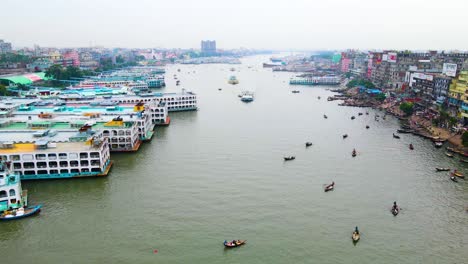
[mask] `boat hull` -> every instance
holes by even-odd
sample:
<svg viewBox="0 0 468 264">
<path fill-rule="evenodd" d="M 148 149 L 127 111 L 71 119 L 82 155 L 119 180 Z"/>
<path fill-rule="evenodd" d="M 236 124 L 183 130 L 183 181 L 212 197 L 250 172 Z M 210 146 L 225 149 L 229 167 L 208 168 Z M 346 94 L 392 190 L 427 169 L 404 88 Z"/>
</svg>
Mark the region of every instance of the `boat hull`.
<svg viewBox="0 0 468 264">
<path fill-rule="evenodd" d="M 24 214 L 20 215 L 10 215 L 6 216 L 4 215 L 0 216 L 0 221 L 7 221 L 16 220 L 32 216 L 41 212 L 42 205 L 36 205 L 38 206 L 28 207 L 26 208 Z"/>
</svg>

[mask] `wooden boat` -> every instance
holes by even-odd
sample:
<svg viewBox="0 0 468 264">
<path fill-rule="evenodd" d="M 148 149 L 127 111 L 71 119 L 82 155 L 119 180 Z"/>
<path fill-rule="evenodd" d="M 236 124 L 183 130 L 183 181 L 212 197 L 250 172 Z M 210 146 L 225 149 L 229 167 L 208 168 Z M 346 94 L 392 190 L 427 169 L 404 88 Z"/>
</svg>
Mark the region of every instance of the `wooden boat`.
<svg viewBox="0 0 468 264">
<path fill-rule="evenodd" d="M 363 115 L 363 113 L 359 112 L 358 115 L 359 116 Z"/>
<path fill-rule="evenodd" d="M 321 97 L 320 96 L 317 97 L 320 101 Z"/>
<path fill-rule="evenodd" d="M 447 156 L 451 158 L 455 157 L 454 156 L 454 155 L 450 153 L 446 153 L 446 157 Z"/>
<path fill-rule="evenodd" d="M 300 91 L 298 90 L 293 90 L 292 93 L 300 93 Z"/>
<path fill-rule="evenodd" d="M 287 156 L 289 157 L 284 157 L 284 160 L 287 161 L 294 160 L 295 158 L 295 156 Z"/>
<path fill-rule="evenodd" d="M 435 142 L 434 145 L 436 148 L 441 148 L 443 146 L 443 142 Z"/>
<path fill-rule="evenodd" d="M 398 139 L 400 139 L 400 136 L 393 134 L 393 138 Z"/>
<path fill-rule="evenodd" d="M 353 150 L 352 155 L 352 157 L 356 157 L 357 155 L 357 154 L 356 150 Z"/>
<path fill-rule="evenodd" d="M 355 116 L 353 116 L 352 115 L 351 120 L 354 120 L 355 118 Z"/>
<path fill-rule="evenodd" d="M 353 242 L 356 243 L 360 240 L 360 233 L 359 233 L 355 231 L 354 233 L 353 231 L 352 238 Z"/>
<path fill-rule="evenodd" d="M 409 148 L 410 150 L 414 150 L 414 148 L 413 144 L 409 144 Z"/>
<path fill-rule="evenodd" d="M 437 167 L 436 170 L 438 172 L 446 171 L 450 171 L 450 168 L 443 168 Z"/>
<path fill-rule="evenodd" d="M 346 138 L 348 137 L 348 134 L 345 134 L 342 136 L 344 140 Z"/>
<path fill-rule="evenodd" d="M 460 178 L 464 178 L 464 175 L 461 173 L 455 170 L 455 171 L 450 174 L 453 176 L 455 176 Z"/>
<path fill-rule="evenodd" d="M 447 147 L 446 149 L 451 152 L 457 152 L 454 148 L 450 147 Z"/>
<path fill-rule="evenodd" d="M 458 182 L 457 178 L 455 176 L 451 176 L 450 179 L 454 182 Z"/>
<path fill-rule="evenodd" d="M 9 210 L 5 212 L 0 215 L 0 221 L 4 221 L 21 219 L 24 218 L 40 213 L 42 205 L 36 205 L 38 206 L 34 206 L 28 207 L 22 210 L 20 209 L 12 211 Z"/>
<path fill-rule="evenodd" d="M 369 129 L 371 127 L 368 125 L 366 125 L 366 129 Z"/>
<path fill-rule="evenodd" d="M 396 208 L 392 208 L 391 211 L 391 213 L 395 216 L 397 216 L 400 210 L 397 206 Z"/>
<path fill-rule="evenodd" d="M 312 142 L 306 142 L 305 145 L 307 147 L 309 147 L 313 145 Z"/>
<path fill-rule="evenodd" d="M 398 128 L 397 133 L 403 133 L 401 134 L 407 133 L 405 134 L 410 133 L 411 133 L 411 130 L 407 129 L 399 129 Z"/>
<path fill-rule="evenodd" d="M 322 116 L 326 119 L 328 118 L 327 115 Z"/>
<path fill-rule="evenodd" d="M 369 113 L 367 112 L 364 114 L 369 115 Z"/>
<path fill-rule="evenodd" d="M 325 192 L 332 191 L 334 188 L 334 181 L 333 183 L 326 186 L 325 186 L 324 190 Z"/>
<path fill-rule="evenodd" d="M 226 248 L 232 248 L 240 246 L 246 243 L 246 240 L 234 240 L 236 241 L 227 242 L 229 241 L 224 241 L 223 244 Z"/>
</svg>

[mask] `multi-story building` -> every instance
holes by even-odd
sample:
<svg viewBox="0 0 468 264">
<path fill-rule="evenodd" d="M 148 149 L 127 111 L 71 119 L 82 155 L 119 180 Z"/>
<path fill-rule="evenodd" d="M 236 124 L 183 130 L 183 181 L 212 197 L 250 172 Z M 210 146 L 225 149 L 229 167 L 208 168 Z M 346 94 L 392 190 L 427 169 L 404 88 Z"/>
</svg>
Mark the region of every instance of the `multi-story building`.
<svg viewBox="0 0 468 264">
<path fill-rule="evenodd" d="M 208 40 L 204 41 L 201 41 L 201 52 L 203 56 L 211 56 L 216 55 L 216 41 L 213 41 Z"/>
<path fill-rule="evenodd" d="M 434 84 L 433 97 L 435 98 L 436 102 L 441 104 L 447 101 L 448 97 L 449 89 L 452 78 L 441 74 L 438 74 L 434 76 Z"/>
<path fill-rule="evenodd" d="M 468 119 L 468 96 L 467 92 L 468 88 L 468 70 L 464 70 L 460 72 L 458 77 L 453 79 L 449 89 L 449 106 L 452 106 L 458 109 L 459 116 L 465 118 L 463 119 Z"/>
<path fill-rule="evenodd" d="M 80 59 L 79 55 L 77 51 L 72 50 L 64 53 L 63 56 L 64 61 L 70 60 L 70 59 L 72 60 L 72 64 L 71 66 L 79 67 L 80 65 Z"/>
<path fill-rule="evenodd" d="M 12 47 L 11 43 L 7 42 L 4 42 L 6 41 L 0 39 L 0 54 L 5 53 L 12 52 Z"/>
</svg>

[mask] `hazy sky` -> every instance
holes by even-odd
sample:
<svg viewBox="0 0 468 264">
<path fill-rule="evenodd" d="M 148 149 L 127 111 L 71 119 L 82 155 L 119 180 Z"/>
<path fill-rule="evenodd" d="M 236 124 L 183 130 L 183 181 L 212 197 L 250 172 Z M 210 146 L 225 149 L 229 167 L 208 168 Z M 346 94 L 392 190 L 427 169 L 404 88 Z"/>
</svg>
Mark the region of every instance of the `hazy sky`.
<svg viewBox="0 0 468 264">
<path fill-rule="evenodd" d="M 215 39 L 219 48 L 231 48 L 314 49 L 374 48 L 379 49 L 391 48 L 398 49 L 468 49 L 468 0 L 228 0 L 65 0 L 0 0 L 0 38 L 12 42 L 15 47 L 38 45 L 45 46 L 72 47 L 98 45 L 109 47 L 132 47 L 199 48 L 201 39 Z"/>
</svg>

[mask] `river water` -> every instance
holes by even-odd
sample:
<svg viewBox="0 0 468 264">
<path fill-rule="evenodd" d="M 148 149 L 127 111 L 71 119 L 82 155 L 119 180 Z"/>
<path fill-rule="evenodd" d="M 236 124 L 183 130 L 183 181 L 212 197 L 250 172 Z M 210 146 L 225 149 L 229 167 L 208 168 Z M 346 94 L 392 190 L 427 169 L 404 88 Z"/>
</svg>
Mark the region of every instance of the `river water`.
<svg viewBox="0 0 468 264">
<path fill-rule="evenodd" d="M 242 59 L 243 64 L 234 66 L 236 72 L 229 71 L 230 65 L 171 65 L 167 67 L 165 92 L 186 88 L 198 93 L 199 111 L 171 113 L 172 121 L 170 127 L 158 127 L 153 141 L 143 145 L 139 152 L 132 154 L 113 154 L 114 166 L 109 177 L 100 178 L 23 182 L 24 188 L 29 190 L 31 203 L 42 203 L 44 207 L 41 215 L 19 221 L 0 223 L 0 243 L 2 263 L 468 263 L 468 222 L 467 218 L 468 184 L 462 180 L 456 183 L 450 181 L 447 173 L 434 171 L 435 166 L 457 168 L 468 175 L 468 171 L 457 159 L 446 158 L 444 149 L 436 150 L 430 142 L 411 135 L 402 135 L 400 140 L 391 138 L 399 121 L 391 117 L 379 122 L 374 121 L 375 110 L 369 109 L 369 115 L 357 116 L 365 109 L 340 107 L 337 101 L 327 102 L 326 97 L 332 94 L 324 87 L 296 87 L 300 94 L 292 94 L 288 83 L 291 73 L 279 73 L 260 67 L 268 57 L 256 56 Z M 239 248 L 224 250 L 222 241 L 247 238 L 247 244 Z M 255 102 L 243 104 L 237 96 L 243 90 L 255 91 Z M 354 246 L 350 237 L 355 226 L 360 226 L 361 241 Z M 398 202 L 403 211 L 394 218 L 389 210 L 394 200 Z M 337 184 L 334 191 L 325 193 L 322 186 L 333 181 Z M 235 86 L 227 84 L 229 76 L 235 74 L 241 82 Z M 283 162 L 284 155 L 296 155 L 296 161 Z M 182 86 L 176 86 L 172 75 L 177 73 Z M 353 147 L 359 152 L 356 158 L 350 157 Z M 307 149 L 303 144 L 309 140 L 315 144 Z M 409 150 L 408 143 L 413 143 L 416 150 Z M 350 134 L 347 139 L 341 139 L 344 133 Z"/>
</svg>

